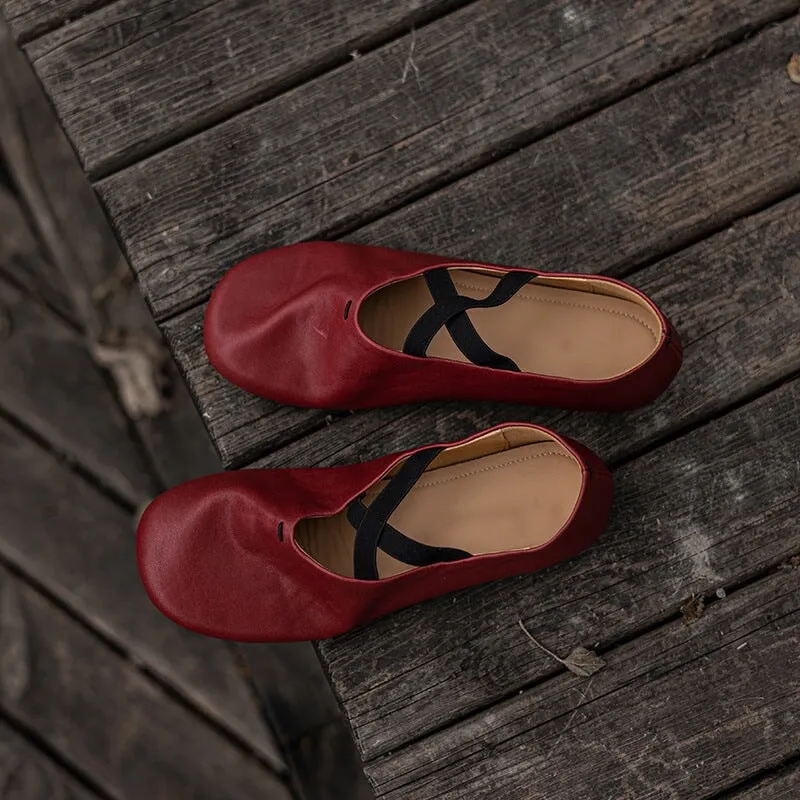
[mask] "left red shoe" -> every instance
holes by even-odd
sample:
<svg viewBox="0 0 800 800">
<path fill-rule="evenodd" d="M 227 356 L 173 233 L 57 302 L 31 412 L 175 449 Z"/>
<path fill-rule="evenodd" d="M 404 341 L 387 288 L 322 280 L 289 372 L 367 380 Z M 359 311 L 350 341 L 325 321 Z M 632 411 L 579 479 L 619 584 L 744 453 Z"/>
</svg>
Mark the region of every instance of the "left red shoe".
<svg viewBox="0 0 800 800">
<path fill-rule="evenodd" d="M 352 409 L 434 400 L 487 400 L 590 410 L 625 410 L 644 405 L 665 391 L 682 363 L 678 334 L 652 301 L 631 286 L 607 277 L 542 272 L 351 244 L 315 242 L 275 249 L 248 259 L 228 271 L 214 291 L 205 317 L 205 345 L 211 362 L 222 375 L 248 391 L 287 404 L 317 408 Z"/>
<path fill-rule="evenodd" d="M 331 637 L 395 610 L 458 589 L 543 568 L 572 557 L 593 542 L 607 525 L 613 495 L 612 478 L 600 460 L 585 448 L 535 425 L 509 424 L 480 433 L 460 442 L 399 453 L 358 465 L 321 469 L 246 470 L 201 478 L 168 490 L 149 506 L 139 524 L 137 544 L 140 573 L 150 598 L 163 613 L 182 625 L 207 635 L 246 641 L 295 641 Z"/>
</svg>

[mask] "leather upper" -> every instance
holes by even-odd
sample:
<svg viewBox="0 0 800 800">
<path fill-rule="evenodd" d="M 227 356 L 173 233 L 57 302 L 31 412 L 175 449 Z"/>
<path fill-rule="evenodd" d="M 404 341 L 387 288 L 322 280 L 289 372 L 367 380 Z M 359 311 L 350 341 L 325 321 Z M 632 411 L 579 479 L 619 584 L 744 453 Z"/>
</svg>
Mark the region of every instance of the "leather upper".
<svg viewBox="0 0 800 800">
<path fill-rule="evenodd" d="M 508 268 L 436 256 L 345 243 L 311 242 L 275 249 L 246 259 L 228 272 L 215 289 L 206 312 L 204 332 L 206 350 L 213 365 L 222 375 L 248 391 L 285 404 L 332 409 L 351 409 L 445 399 L 486 400 L 597 410 L 622 410 L 644 405 L 665 390 L 681 364 L 681 346 L 676 332 L 661 312 L 639 292 L 657 314 L 662 326 L 660 344 L 646 362 L 623 375 L 609 380 L 579 381 L 533 374 L 508 372 L 440 358 L 414 357 L 380 346 L 367 337 L 358 325 L 359 309 L 364 299 L 379 288 L 441 266 Z M 593 280 L 623 285 L 615 280 L 597 275 Z M 554 274 L 530 271 L 532 276 Z"/>
<path fill-rule="evenodd" d="M 291 641 L 324 638 L 336 635 L 389 612 L 438 595 L 486 581 L 537 570 L 575 555 L 598 537 L 607 523 L 613 494 L 611 478 L 603 463 L 586 448 L 548 432 L 550 436 L 569 450 L 582 465 L 583 485 L 572 516 L 555 538 L 543 547 L 475 556 L 462 561 L 420 567 L 389 578 L 373 581 L 356 580 L 328 571 L 298 547 L 293 532 L 301 518 L 336 514 L 413 450 L 360 464 L 333 468 L 248 470 L 203 477 L 168 490 L 149 506 L 138 525 L 137 548 L 140 573 L 149 596 L 161 611 L 183 626 L 204 634 L 244 641 Z"/>
</svg>

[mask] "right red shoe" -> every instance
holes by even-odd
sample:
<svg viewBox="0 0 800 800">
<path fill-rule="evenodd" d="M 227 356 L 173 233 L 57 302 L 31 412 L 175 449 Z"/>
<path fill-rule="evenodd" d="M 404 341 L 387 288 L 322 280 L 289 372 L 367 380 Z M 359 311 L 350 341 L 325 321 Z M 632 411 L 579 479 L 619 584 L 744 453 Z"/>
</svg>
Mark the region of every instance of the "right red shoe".
<svg viewBox="0 0 800 800">
<path fill-rule="evenodd" d="M 651 402 L 667 388 L 682 363 L 678 334 L 652 301 L 631 286 L 605 276 L 550 273 L 352 244 L 315 242 L 283 247 L 251 257 L 228 271 L 214 291 L 205 316 L 205 345 L 211 362 L 222 375 L 248 391 L 290 405 L 337 409 L 353 409 L 434 400 L 487 400 L 590 410 L 626 410 Z"/>
<path fill-rule="evenodd" d="M 204 634 L 236 640 L 276 642 L 327 638 L 406 606 L 476 584 L 537 570 L 573 557 L 599 537 L 609 518 L 613 492 L 611 476 L 601 461 L 587 449 L 533 424 L 506 424 L 458 442 L 400 453 L 357 465 L 323 469 L 246 470 L 201 478 L 168 490 L 150 505 L 140 521 L 137 542 L 140 573 L 150 598 L 162 612 L 180 624 Z"/>
</svg>

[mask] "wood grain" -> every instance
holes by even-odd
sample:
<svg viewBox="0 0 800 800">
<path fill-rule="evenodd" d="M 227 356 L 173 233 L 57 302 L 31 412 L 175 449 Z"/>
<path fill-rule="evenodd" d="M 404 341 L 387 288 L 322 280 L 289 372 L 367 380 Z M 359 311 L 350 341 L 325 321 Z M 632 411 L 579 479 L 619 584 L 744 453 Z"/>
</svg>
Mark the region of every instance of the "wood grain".
<svg viewBox="0 0 800 800">
<path fill-rule="evenodd" d="M 800 637 L 800 570 L 784 570 L 708 606 L 703 617 L 689 627 L 680 619 L 605 653 L 606 667 L 588 680 L 565 672 L 542 685 L 533 687 L 491 709 L 368 766 L 381 800 L 447 800 L 496 797 L 605 800 L 609 798 L 708 798 L 750 776 L 753 772 L 781 763 L 800 749 L 800 733 L 793 721 L 800 707 L 794 664 Z M 539 660 L 541 653 L 529 647 L 531 659 Z"/>
<path fill-rule="evenodd" d="M 407 37 L 96 184 L 154 312 L 161 320 L 202 299 L 228 267 L 245 256 L 269 247 L 348 230 L 562 126 L 697 58 L 728 38 L 796 8 L 797 2 L 752 0 L 717 0 L 591 3 L 580 21 L 566 24 L 559 0 L 494 4 L 487 0 L 415 33 L 413 59 L 420 72 L 419 86 L 413 73 L 402 78 L 413 39 Z M 581 270 L 618 268 L 667 248 L 798 183 L 793 121 L 798 99 L 785 75 L 785 53 L 796 41 L 796 24 L 789 24 L 754 39 L 532 146 L 359 232 L 355 238 L 423 250 Z M 61 111 L 67 129 L 76 112 Z"/>
<path fill-rule="evenodd" d="M 5 17 L 15 36 L 18 41 L 25 42 L 78 18 L 84 14 L 111 0 L 31 0 L 0 0 L 0 11 Z"/>
<path fill-rule="evenodd" d="M 128 662 L 97 641 L 95 637 L 4 569 L 0 569 L 0 596 L 16 595 L 24 622 L 29 658 L 30 679 L 26 690 L 15 697 L 0 693 L 0 706 L 4 714 L 38 731 L 48 744 L 81 771 L 92 775 L 99 786 L 111 797 L 147 797 L 156 800 L 190 796 L 194 798 L 256 798 L 289 800 L 289 794 L 274 774 L 172 700 Z M 0 647 L 5 633 L 0 630 Z"/>
<path fill-rule="evenodd" d="M 0 278 L 0 305 L 5 322 L 0 349 L 0 408 L 12 415 L 45 440 L 66 458 L 76 462 L 133 506 L 152 494 L 154 486 L 141 456 L 129 437 L 128 424 L 102 376 L 86 350 L 84 340 L 55 316 L 38 307 Z"/>
<path fill-rule="evenodd" d="M 156 4 L 143 4 L 141 0 L 120 0 L 28 45 L 28 52 L 88 172 L 101 173 L 205 128 L 218 120 L 350 59 L 351 55 L 392 38 L 437 15 L 464 4 L 465 0 L 380 0 L 367 3 L 355 1 L 321 4 L 315 0 L 274 0 L 268 4 L 239 0 L 177 0 Z"/>
<path fill-rule="evenodd" d="M 266 730 L 250 692 L 238 670 L 226 643 L 192 634 L 171 623 L 150 604 L 141 585 L 136 566 L 134 519 L 0 420 L 0 515 L 4 521 L 0 535 L 0 554 L 81 617 L 86 623 L 120 648 L 257 752 L 278 770 L 284 767 L 276 744 Z M 85 408 L 80 419 L 89 414 Z"/>
<path fill-rule="evenodd" d="M 57 765 L 4 722 L 0 721 L 0 796 L 5 800 L 96 800 L 97 796 L 86 789 L 65 771 Z"/>
<path fill-rule="evenodd" d="M 406 610 L 343 637 L 320 643 L 320 652 L 352 725 L 363 756 L 369 760 L 506 698 L 552 672 L 554 662 L 534 656 L 515 623 L 520 618 L 552 651 L 567 652 L 576 645 L 608 644 L 632 636 L 674 613 L 691 595 L 708 594 L 782 562 L 800 551 L 800 538 L 795 523 L 798 507 L 800 432 L 793 423 L 800 400 L 800 384 L 797 380 L 630 463 L 615 472 L 616 494 L 614 519 L 599 543 L 577 559 L 544 572 L 478 588 Z"/>
</svg>

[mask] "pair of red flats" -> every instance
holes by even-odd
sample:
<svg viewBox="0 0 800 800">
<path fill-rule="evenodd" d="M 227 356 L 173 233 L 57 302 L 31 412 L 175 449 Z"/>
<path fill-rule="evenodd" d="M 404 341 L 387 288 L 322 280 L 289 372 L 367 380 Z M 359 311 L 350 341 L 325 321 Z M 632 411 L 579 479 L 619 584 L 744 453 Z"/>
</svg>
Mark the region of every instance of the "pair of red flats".
<svg viewBox="0 0 800 800">
<path fill-rule="evenodd" d="M 582 446 L 534 424 L 512 423 L 477 433 L 462 441 L 425 447 L 350 466 L 315 469 L 248 470 L 200 478 L 167 491 L 149 506 L 138 527 L 138 559 L 145 588 L 158 608 L 178 623 L 205 634 L 246 641 L 288 641 L 327 638 L 400 608 L 479 583 L 540 569 L 576 555 L 597 538 L 607 524 L 613 498 L 612 476 L 598 457 Z M 253 257 L 232 268 L 214 291 L 205 319 L 205 345 L 211 362 L 223 376 L 248 391 L 284 403 L 307 407 L 350 409 L 441 399 L 504 401 L 591 410 L 624 410 L 647 404 L 663 392 L 679 370 L 682 349 L 675 330 L 651 300 L 625 283 L 606 277 L 547 273 L 348 244 L 310 243 L 281 248 Z"/>
</svg>

